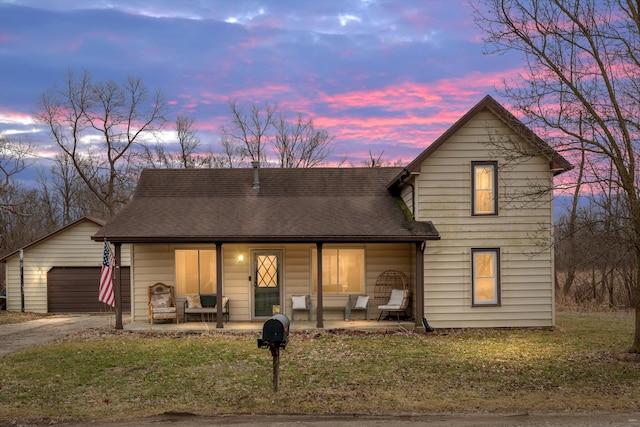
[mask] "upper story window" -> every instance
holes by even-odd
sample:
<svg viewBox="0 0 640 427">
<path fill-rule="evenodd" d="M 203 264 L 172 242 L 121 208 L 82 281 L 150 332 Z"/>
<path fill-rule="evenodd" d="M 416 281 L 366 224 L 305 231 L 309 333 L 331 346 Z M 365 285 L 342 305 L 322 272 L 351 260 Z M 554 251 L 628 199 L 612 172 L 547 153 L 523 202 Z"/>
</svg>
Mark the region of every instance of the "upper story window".
<svg viewBox="0 0 640 427">
<path fill-rule="evenodd" d="M 176 295 L 183 296 L 201 294 L 212 294 L 216 293 L 216 250 L 175 250 L 175 267 Z"/>
<path fill-rule="evenodd" d="M 322 251 L 323 294 L 331 295 L 348 294 L 359 294 L 364 293 L 365 273 L 365 252 L 363 248 L 324 248 Z M 312 270 L 313 292 L 317 294 L 317 252 L 314 248 L 312 251 Z"/>
<path fill-rule="evenodd" d="M 481 162 L 472 162 L 472 215 L 498 215 L 497 187 L 497 162 L 493 161 L 485 161 Z"/>
<path fill-rule="evenodd" d="M 499 277 L 500 263 L 500 253 L 499 249 L 472 249 L 472 306 L 495 306 L 500 305 L 501 301 L 500 294 L 500 281 Z"/>
</svg>

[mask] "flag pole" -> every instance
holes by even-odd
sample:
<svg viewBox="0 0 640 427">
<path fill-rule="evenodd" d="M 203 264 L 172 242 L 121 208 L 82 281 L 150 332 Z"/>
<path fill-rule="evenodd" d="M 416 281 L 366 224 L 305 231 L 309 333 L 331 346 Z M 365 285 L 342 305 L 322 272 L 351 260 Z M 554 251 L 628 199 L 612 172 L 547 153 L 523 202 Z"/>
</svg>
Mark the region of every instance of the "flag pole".
<svg viewBox="0 0 640 427">
<path fill-rule="evenodd" d="M 121 260 L 121 243 L 114 243 L 115 251 L 115 278 L 113 286 L 114 287 L 115 307 L 115 317 L 116 315 L 115 324 L 116 322 L 115 329 L 123 329 L 122 314 L 121 282 L 121 270 L 120 266 Z"/>
</svg>

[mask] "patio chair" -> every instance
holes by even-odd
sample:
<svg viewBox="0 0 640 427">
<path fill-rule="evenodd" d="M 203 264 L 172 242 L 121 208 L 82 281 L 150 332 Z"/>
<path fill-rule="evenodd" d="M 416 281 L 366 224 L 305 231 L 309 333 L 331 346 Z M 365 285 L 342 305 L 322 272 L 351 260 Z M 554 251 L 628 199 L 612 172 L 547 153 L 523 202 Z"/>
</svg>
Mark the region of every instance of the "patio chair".
<svg viewBox="0 0 640 427">
<path fill-rule="evenodd" d="M 386 270 L 381 273 L 376 280 L 374 292 L 374 301 L 379 310 L 381 310 L 378 320 L 380 320 L 384 311 L 389 311 L 389 318 L 392 312 L 396 313 L 398 320 L 401 312 L 404 313 L 409 304 L 409 295 L 410 295 L 408 278 L 404 273 L 398 270 Z"/>
<path fill-rule="evenodd" d="M 312 322 L 312 310 L 311 303 L 309 295 L 293 295 L 292 297 L 291 320 L 292 322 L 294 319 L 294 315 L 295 311 L 308 311 L 308 320 Z"/>
<path fill-rule="evenodd" d="M 366 320 L 370 320 L 370 297 L 367 295 L 349 295 L 347 310 L 347 319 L 351 321 L 351 313 L 354 311 L 364 311 L 366 315 Z"/>
<path fill-rule="evenodd" d="M 390 318 L 391 313 L 396 313 L 397 319 L 399 323 L 400 317 L 400 313 L 404 314 L 409 302 L 409 293 L 408 289 L 392 289 L 389 300 L 386 304 L 378 306 L 378 309 L 381 310 L 378 320 L 379 321 L 386 310 Z"/>
<path fill-rule="evenodd" d="M 177 325 L 178 321 L 179 323 L 177 309 L 175 303 L 173 287 L 166 285 L 163 283 L 157 283 L 148 287 L 148 314 L 150 326 L 152 325 L 154 320 L 171 320 L 175 319 Z"/>
</svg>

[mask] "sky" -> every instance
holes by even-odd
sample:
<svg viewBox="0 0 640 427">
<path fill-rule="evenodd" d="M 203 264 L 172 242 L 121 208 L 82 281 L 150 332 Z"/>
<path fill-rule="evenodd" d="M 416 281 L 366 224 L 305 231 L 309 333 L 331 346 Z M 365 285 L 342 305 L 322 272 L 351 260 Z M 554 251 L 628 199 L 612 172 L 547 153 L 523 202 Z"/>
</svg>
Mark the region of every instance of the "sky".
<svg viewBox="0 0 640 427">
<path fill-rule="evenodd" d="M 342 160 L 357 166 L 372 153 L 388 162 L 408 163 L 488 93 L 508 108 L 509 104 L 496 93 L 503 80 L 516 77 L 523 61 L 514 55 L 490 56 L 483 54 L 482 32 L 473 21 L 473 10 L 466 0 L 63 0 L 0 0 L 0 132 L 7 136 L 32 141 L 40 157 L 34 160 L 44 163 L 58 151 L 45 127 L 34 120 L 39 95 L 64 81 L 68 69 L 76 73 L 89 72 L 94 81 L 123 81 L 129 76 L 140 78 L 149 89 L 161 89 L 169 104 L 172 122 L 178 114 L 191 117 L 203 147 L 219 151 L 220 128 L 230 121 L 228 99 L 236 99 L 239 105 L 275 103 L 292 118 L 299 113 L 314 120 L 316 127 L 326 129 L 333 138 L 332 151 L 328 166 Z M 172 146 L 172 132 L 165 133 L 163 142 Z"/>
</svg>

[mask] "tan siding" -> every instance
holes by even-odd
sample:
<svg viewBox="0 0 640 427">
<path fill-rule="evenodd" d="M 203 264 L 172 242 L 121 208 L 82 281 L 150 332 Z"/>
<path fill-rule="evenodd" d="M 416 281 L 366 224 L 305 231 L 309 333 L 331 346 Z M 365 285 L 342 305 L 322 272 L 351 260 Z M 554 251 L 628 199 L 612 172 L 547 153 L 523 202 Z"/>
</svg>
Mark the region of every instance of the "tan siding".
<svg viewBox="0 0 640 427">
<path fill-rule="evenodd" d="M 290 315 L 291 295 L 302 294 L 311 294 L 311 254 L 315 245 L 307 244 L 268 245 L 224 244 L 223 249 L 223 293 L 230 298 L 230 321 L 247 321 L 253 319 L 252 309 L 253 287 L 249 279 L 252 274 L 252 252 L 258 250 L 276 250 L 282 253 L 282 266 L 283 276 L 281 304 L 286 314 Z M 147 320 L 147 287 L 157 282 L 162 282 L 174 287 L 174 251 L 178 248 L 193 248 L 202 249 L 206 246 L 188 245 L 148 244 L 137 244 L 134 248 L 132 271 L 135 287 L 132 293 L 132 311 L 135 321 Z M 376 279 L 381 272 L 388 269 L 397 269 L 402 271 L 415 282 L 412 277 L 414 272 L 412 244 L 369 244 L 349 247 L 365 247 L 366 277 L 366 292 L 373 297 Z M 324 306 L 347 305 L 347 297 L 327 295 L 324 301 Z M 333 311 L 326 311 L 324 319 L 340 318 L 341 313 Z M 178 311 L 182 314 L 184 297 L 177 297 Z M 317 296 L 312 295 L 314 318 L 317 305 Z M 243 255 L 244 259 L 239 262 L 238 255 Z"/>
<path fill-rule="evenodd" d="M 436 327 L 549 326 L 553 324 L 553 268 L 551 252 L 535 246 L 533 239 L 544 229 L 542 237 L 550 238 L 552 214 L 552 202 L 550 194 L 539 201 L 527 201 L 517 197 L 525 192 L 532 181 L 537 181 L 550 185 L 551 176 L 546 159 L 536 158 L 509 170 L 500 169 L 507 161 L 499 157 L 495 147 L 488 145 L 487 128 L 499 129 L 499 135 L 515 137 L 492 113 L 484 112 L 472 119 L 424 162 L 416 182 L 419 204 L 419 219 L 433 221 L 443 240 L 427 243 L 425 254 L 425 312 L 430 323 Z M 471 248 L 493 248 L 501 248 L 501 307 L 471 307 Z M 472 217 L 471 212 L 471 162 L 475 160 L 498 160 L 499 164 L 499 215 L 491 217 Z"/>
<path fill-rule="evenodd" d="M 81 221 L 75 225 L 52 236 L 24 250 L 24 289 L 25 311 L 42 313 L 47 312 L 47 285 L 46 281 L 47 273 L 52 267 L 60 266 L 69 267 L 98 267 L 102 265 L 103 251 L 103 242 L 91 241 L 91 236 L 99 230 L 100 226 L 90 221 Z M 20 273 L 19 266 L 19 254 L 17 254 L 6 261 L 8 309 L 17 311 L 21 310 Z M 128 246 L 123 246 L 123 258 L 121 264 L 125 266 L 130 265 L 129 250 Z"/>
</svg>

